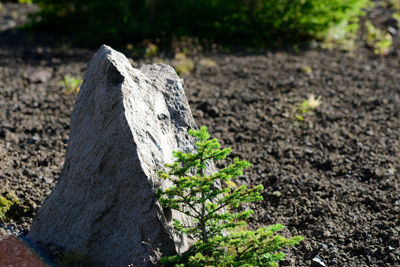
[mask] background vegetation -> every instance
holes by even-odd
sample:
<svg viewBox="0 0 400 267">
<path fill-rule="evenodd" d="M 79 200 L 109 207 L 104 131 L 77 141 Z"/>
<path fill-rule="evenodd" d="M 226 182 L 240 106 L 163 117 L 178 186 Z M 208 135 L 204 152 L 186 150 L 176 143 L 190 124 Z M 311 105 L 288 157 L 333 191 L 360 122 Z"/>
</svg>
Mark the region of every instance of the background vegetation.
<svg viewBox="0 0 400 267">
<path fill-rule="evenodd" d="M 315 39 L 336 38 L 341 38 L 349 31 L 356 30 L 358 17 L 363 14 L 363 9 L 369 5 L 370 0 L 197 0 L 105 0 L 101 1 L 91 0 L 84 1 L 76 0 L 33 0 L 41 7 L 41 12 L 34 20 L 41 25 L 51 29 L 79 36 L 80 40 L 87 44 L 96 46 L 101 42 L 106 42 L 110 44 L 122 44 L 138 42 L 144 39 L 153 39 L 157 38 L 168 40 L 174 36 L 194 36 L 211 40 L 224 44 L 265 46 L 300 43 Z"/>
</svg>

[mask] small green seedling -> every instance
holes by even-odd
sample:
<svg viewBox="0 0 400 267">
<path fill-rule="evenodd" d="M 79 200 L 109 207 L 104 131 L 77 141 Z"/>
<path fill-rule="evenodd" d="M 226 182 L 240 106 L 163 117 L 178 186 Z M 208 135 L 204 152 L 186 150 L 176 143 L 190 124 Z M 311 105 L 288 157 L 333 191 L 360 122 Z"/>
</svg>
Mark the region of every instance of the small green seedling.
<svg viewBox="0 0 400 267">
<path fill-rule="evenodd" d="M 389 6 L 394 12 L 392 16 L 392 18 L 393 18 L 397 21 L 399 26 L 400 26 L 400 1 L 398 0 L 390 0 L 386 3 L 386 7 Z"/>
<path fill-rule="evenodd" d="M 68 94 L 75 94 L 79 93 L 80 87 L 82 83 L 82 80 L 77 78 L 66 75 L 64 78 L 64 79 L 60 84 L 64 86 L 65 88 L 65 93 Z"/>
<path fill-rule="evenodd" d="M 205 66 L 206 67 L 213 68 L 217 66 L 217 63 L 213 60 L 208 58 L 204 58 L 199 61 L 199 65 Z"/>
<path fill-rule="evenodd" d="M 135 58 L 138 57 L 142 57 L 150 59 L 153 58 L 157 57 L 159 53 L 159 47 L 155 44 L 154 44 L 148 41 L 150 40 L 146 40 L 141 44 L 135 47 L 133 44 L 129 44 L 131 43 L 126 44 L 126 49 L 130 56 Z"/>
<path fill-rule="evenodd" d="M 185 76 L 189 74 L 194 70 L 195 66 L 195 65 L 192 59 L 188 58 L 187 58 L 185 53 L 178 53 L 175 55 L 175 59 L 172 64 L 174 67 L 178 75 L 183 76 Z"/>
<path fill-rule="evenodd" d="M 398 12 L 400 12 L 400 1 L 398 0 L 391 0 L 389 1 L 392 8 L 393 9 Z"/>
<path fill-rule="evenodd" d="M 312 75 L 313 73 L 312 67 L 307 65 L 305 67 L 304 65 L 301 69 L 302 72 L 308 75 Z"/>
<path fill-rule="evenodd" d="M 313 109 L 317 108 L 321 103 L 321 98 L 319 97 L 315 98 L 314 94 L 311 94 L 307 100 L 305 100 L 300 104 L 296 106 L 295 111 L 295 118 L 299 121 L 304 121 L 307 114 L 311 113 Z"/>
<path fill-rule="evenodd" d="M 149 43 L 145 49 L 145 51 L 144 55 L 146 58 L 150 58 L 154 57 L 158 55 L 159 50 L 157 46 L 158 45 L 152 44 L 154 43 Z"/>
<path fill-rule="evenodd" d="M 390 49 L 392 45 L 392 36 L 388 32 L 380 30 L 380 29 L 375 27 L 370 21 L 366 21 L 365 24 L 367 31 L 367 44 L 373 48 L 376 55 L 387 55 L 390 51 Z"/>
<path fill-rule="evenodd" d="M 176 210 L 192 218 L 192 224 L 185 224 L 178 220 L 174 220 L 173 226 L 177 231 L 194 239 L 195 243 L 187 253 L 161 258 L 161 262 L 165 264 L 179 266 L 276 266 L 286 255 L 279 251 L 284 247 L 297 245 L 304 237 L 298 236 L 287 239 L 275 233 L 284 227 L 279 224 L 267 227 L 261 227 L 254 231 L 247 230 L 247 220 L 253 213 L 252 209 L 241 210 L 241 205 L 262 200 L 261 192 L 263 186 L 259 185 L 249 189 L 244 185 L 238 186 L 232 180 L 243 174 L 243 169 L 249 167 L 250 163 L 246 161 L 241 161 L 237 158 L 228 166 L 213 173 L 209 173 L 205 170 L 216 161 L 225 159 L 231 152 L 231 148 L 219 149 L 220 145 L 217 139 L 211 139 L 206 127 L 202 126 L 199 131 L 189 129 L 189 134 L 197 139 L 195 153 L 185 153 L 178 151 L 174 151 L 175 163 L 165 165 L 170 171 L 159 171 L 160 178 L 172 182 L 172 186 L 164 190 L 160 188 L 156 192 L 160 202 L 164 208 Z"/>
</svg>

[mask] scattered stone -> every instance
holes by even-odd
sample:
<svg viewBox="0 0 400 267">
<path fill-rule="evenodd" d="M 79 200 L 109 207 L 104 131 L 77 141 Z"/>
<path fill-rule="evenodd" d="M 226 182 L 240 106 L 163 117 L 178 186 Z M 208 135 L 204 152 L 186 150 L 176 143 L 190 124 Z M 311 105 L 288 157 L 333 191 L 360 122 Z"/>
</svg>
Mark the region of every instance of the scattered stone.
<svg viewBox="0 0 400 267">
<path fill-rule="evenodd" d="M 326 230 L 323 231 L 323 236 L 327 238 L 331 236 L 331 235 L 330 231 Z"/>
<path fill-rule="evenodd" d="M 326 267 L 325 263 L 324 263 L 320 257 L 317 256 L 312 259 L 311 267 Z"/>
<path fill-rule="evenodd" d="M 190 242 L 186 237 L 178 236 L 172 229 L 173 219 L 187 220 L 182 214 L 169 210 L 163 210 L 156 198 L 155 191 L 160 186 L 165 189 L 167 181 L 160 181 L 156 171 L 164 167 L 164 163 L 173 163 L 172 150 L 178 150 L 188 152 L 194 150 L 194 142 L 187 134 L 188 128 L 196 128 L 183 88 L 182 81 L 170 66 L 160 64 L 143 66 L 139 69 L 133 68 L 126 57 L 107 46 L 102 46 L 90 62 L 80 91 L 76 100 L 71 119 L 70 136 L 64 167 L 57 184 L 53 191 L 40 208 L 27 236 L 29 240 L 61 246 L 68 251 L 86 251 L 97 265 L 106 266 L 148 266 L 158 263 L 160 256 L 181 253 L 188 249 Z"/>
<path fill-rule="evenodd" d="M 16 26 L 16 22 L 11 18 L 10 19 L 6 19 L 4 23 L 4 24 L 1 25 L 0 30 L 3 31 L 14 28 Z"/>
<path fill-rule="evenodd" d="M 282 193 L 279 191 L 274 191 L 273 190 L 272 195 L 278 198 L 282 196 Z"/>
<path fill-rule="evenodd" d="M 327 245 L 323 243 L 318 243 L 320 242 L 317 243 L 319 248 L 322 249 L 326 250 L 327 248 L 328 250 L 328 245 Z"/>
<path fill-rule="evenodd" d="M 54 179 L 49 177 L 44 177 L 44 179 L 45 183 L 50 184 L 54 182 Z"/>
<path fill-rule="evenodd" d="M 313 150 L 309 148 L 307 148 L 303 151 L 307 154 L 313 154 Z"/>
<path fill-rule="evenodd" d="M 337 258 L 336 260 L 335 258 L 331 260 L 330 263 L 332 266 L 336 266 L 338 263 Z"/>
<path fill-rule="evenodd" d="M 238 180 L 241 186 L 242 185 L 248 185 L 250 183 L 250 179 L 248 175 L 242 175 L 242 176 L 238 178 Z"/>
<path fill-rule="evenodd" d="M 32 136 L 34 137 L 28 138 L 27 143 L 29 144 L 33 144 L 37 143 L 40 139 L 41 138 L 37 135 Z"/>
<path fill-rule="evenodd" d="M 36 83 L 45 83 L 50 80 L 51 76 L 52 78 L 52 73 L 48 71 L 45 70 L 34 72 L 28 76 L 28 78 L 31 82 Z"/>
</svg>

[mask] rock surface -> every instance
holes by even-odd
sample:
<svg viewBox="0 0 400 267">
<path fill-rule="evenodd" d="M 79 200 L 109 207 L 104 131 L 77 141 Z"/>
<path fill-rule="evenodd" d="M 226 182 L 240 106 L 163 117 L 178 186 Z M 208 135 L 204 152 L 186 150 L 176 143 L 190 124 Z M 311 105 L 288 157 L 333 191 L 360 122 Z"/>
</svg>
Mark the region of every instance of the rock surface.
<svg viewBox="0 0 400 267">
<path fill-rule="evenodd" d="M 130 264 L 137 266 L 148 266 L 157 263 L 160 256 L 185 251 L 191 241 L 174 234 L 171 230 L 170 223 L 174 218 L 187 219 L 174 212 L 162 210 L 155 196 L 155 189 L 159 186 L 165 187 L 165 182 L 158 179 L 157 172 L 167 162 L 173 162 L 172 150 L 193 151 L 193 141 L 187 134 L 188 128 L 196 128 L 183 88 L 183 82 L 176 74 L 172 67 L 160 64 L 143 66 L 139 69 L 133 68 L 125 56 L 106 46 L 102 46 L 90 62 L 71 117 L 70 136 L 64 167 L 56 187 L 42 205 L 27 237 L 33 241 L 58 245 L 72 251 L 86 251 L 98 266 L 126 266 Z"/>
</svg>

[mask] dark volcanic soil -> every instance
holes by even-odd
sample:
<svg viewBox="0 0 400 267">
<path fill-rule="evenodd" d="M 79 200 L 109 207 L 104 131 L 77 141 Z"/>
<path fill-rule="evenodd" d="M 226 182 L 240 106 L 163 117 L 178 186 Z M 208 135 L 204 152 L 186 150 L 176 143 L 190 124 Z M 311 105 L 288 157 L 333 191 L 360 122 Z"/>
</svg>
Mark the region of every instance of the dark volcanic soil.
<svg viewBox="0 0 400 267">
<path fill-rule="evenodd" d="M 282 51 L 254 54 L 212 54 L 207 56 L 218 64 L 214 67 L 199 64 L 201 57 L 195 56 L 196 69 L 185 78 L 185 88 L 197 125 L 206 125 L 214 137 L 219 138 L 224 146 L 233 147 L 233 155 L 250 161 L 253 165 L 238 182 L 250 185 L 263 184 L 265 200 L 257 205 L 256 213 L 251 222 L 253 226 L 281 223 L 287 226 L 285 234 L 305 236 L 305 242 L 290 252 L 283 266 L 309 266 L 313 257 L 318 256 L 329 266 L 400 266 L 400 64 L 399 47 L 397 43 L 392 54 L 383 57 L 374 55 L 372 51 L 362 47 L 352 55 L 339 51 L 316 50 L 293 53 Z M 0 224 L 7 231 L 22 232 L 27 230 L 37 209 L 55 184 L 62 167 L 69 134 L 69 119 L 75 96 L 66 94 L 60 82 L 65 75 L 83 77 L 87 63 L 94 51 L 68 47 L 59 39 L 51 36 L 21 32 L 13 28 L 0 32 L 0 193 L 14 192 L 32 211 L 12 221 Z M 321 96 L 322 104 L 311 113 L 306 114 L 303 123 L 295 118 L 294 108 L 310 95 Z M 7 11 L 0 11 L 2 19 L 10 19 L 10 7 L 22 13 L 27 8 L 4 3 Z"/>
</svg>

